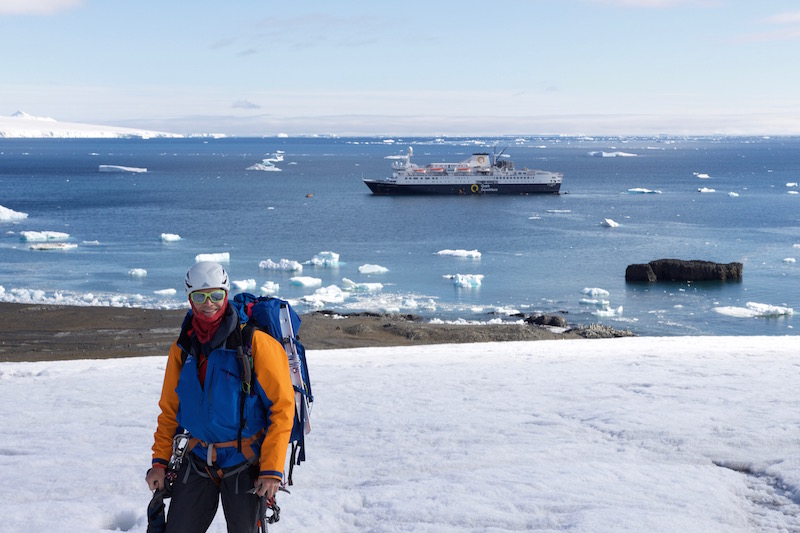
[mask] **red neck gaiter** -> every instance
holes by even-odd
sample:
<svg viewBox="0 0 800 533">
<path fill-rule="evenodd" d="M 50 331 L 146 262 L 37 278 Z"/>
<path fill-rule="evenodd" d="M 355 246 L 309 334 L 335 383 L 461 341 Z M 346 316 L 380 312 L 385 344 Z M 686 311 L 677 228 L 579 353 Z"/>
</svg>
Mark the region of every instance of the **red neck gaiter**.
<svg viewBox="0 0 800 533">
<path fill-rule="evenodd" d="M 211 340 L 216 332 L 226 312 L 228 301 L 226 296 L 220 309 L 217 313 L 209 317 L 201 313 L 195 308 L 193 303 L 191 304 L 192 308 L 192 326 L 194 333 L 201 344 L 205 344 Z"/>
</svg>

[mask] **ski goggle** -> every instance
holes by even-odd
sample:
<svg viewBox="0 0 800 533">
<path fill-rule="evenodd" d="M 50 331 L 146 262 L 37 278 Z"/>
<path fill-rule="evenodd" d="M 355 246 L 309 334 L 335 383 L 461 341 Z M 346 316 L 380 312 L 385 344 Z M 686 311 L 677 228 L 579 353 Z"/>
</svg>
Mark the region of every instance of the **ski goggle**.
<svg viewBox="0 0 800 533">
<path fill-rule="evenodd" d="M 190 298 L 193 303 L 197 305 L 201 305 L 205 303 L 209 299 L 214 303 L 218 303 L 222 301 L 226 296 L 226 291 L 222 290 L 215 290 L 210 292 L 196 291 L 190 293 Z"/>
</svg>

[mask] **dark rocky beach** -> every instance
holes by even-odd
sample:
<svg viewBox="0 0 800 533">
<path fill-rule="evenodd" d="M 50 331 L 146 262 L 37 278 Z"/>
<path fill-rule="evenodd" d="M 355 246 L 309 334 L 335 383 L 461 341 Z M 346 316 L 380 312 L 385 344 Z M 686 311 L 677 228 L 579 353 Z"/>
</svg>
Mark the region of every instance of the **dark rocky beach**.
<svg viewBox="0 0 800 533">
<path fill-rule="evenodd" d="M 90 307 L 8 303 L 0 302 L 0 361 L 36 361 L 165 355 L 178 334 L 186 310 L 163 310 L 121 307 Z M 299 334 L 300 341 L 310 350 L 364 347 L 403 346 L 449 343 L 466 343 L 614 337 L 633 335 L 630 331 L 620 331 L 604 326 L 553 328 L 534 323 L 533 316 L 520 324 L 436 324 L 412 315 L 388 315 L 365 313 L 342 315 L 320 311 L 301 316 L 302 324 Z"/>
</svg>

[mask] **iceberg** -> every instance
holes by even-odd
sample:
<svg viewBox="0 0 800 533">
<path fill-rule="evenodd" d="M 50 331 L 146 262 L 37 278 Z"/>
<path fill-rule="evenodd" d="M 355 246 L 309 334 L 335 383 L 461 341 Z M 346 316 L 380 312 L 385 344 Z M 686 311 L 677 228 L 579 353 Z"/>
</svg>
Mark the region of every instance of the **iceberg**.
<svg viewBox="0 0 800 533">
<path fill-rule="evenodd" d="M 256 288 L 256 279 L 247 279 L 245 280 L 236 280 L 232 281 L 233 286 L 237 289 L 241 291 L 252 289 Z"/>
<path fill-rule="evenodd" d="M 469 251 L 460 249 L 456 250 L 445 249 L 437 252 L 438 255 L 459 257 L 477 259 L 481 258 L 481 253 L 477 250 L 473 250 Z"/>
<path fill-rule="evenodd" d="M 578 302 L 582 305 L 586 305 L 600 307 L 604 308 L 609 306 L 610 302 L 608 300 L 596 299 L 587 298 L 583 298 Z"/>
<path fill-rule="evenodd" d="M 609 291 L 601 288 L 583 288 L 582 293 L 589 296 L 600 297 L 606 297 L 610 295 Z"/>
<path fill-rule="evenodd" d="M 174 296 L 177 294 L 177 290 L 173 288 L 169 288 L 167 289 L 156 290 L 155 289 L 154 294 L 161 296 Z"/>
<path fill-rule="evenodd" d="M 792 257 L 786 257 L 788 258 L 784 258 L 783 261 L 785 263 L 795 263 L 796 261 L 796 259 Z"/>
<path fill-rule="evenodd" d="M 608 307 L 592 312 L 593 315 L 600 317 L 611 317 L 618 316 L 622 315 L 623 311 L 623 307 L 619 306 L 618 308 L 614 309 Z"/>
<path fill-rule="evenodd" d="M 711 188 L 704 187 L 696 189 L 701 193 L 712 193 L 716 192 L 716 190 L 712 188 Z"/>
<path fill-rule="evenodd" d="M 661 190 L 652 190 L 644 188 L 631 188 L 627 190 L 627 193 L 632 194 L 661 194 Z"/>
<path fill-rule="evenodd" d="M 720 314 L 737 318 L 775 317 L 784 316 L 789 316 L 793 315 L 793 308 L 778 306 L 753 302 L 747 302 L 745 307 L 727 306 L 716 307 L 712 310 Z"/>
<path fill-rule="evenodd" d="M 274 262 L 270 259 L 268 259 L 259 263 L 259 269 L 269 270 L 292 271 L 302 272 L 303 266 L 299 262 L 285 259 L 281 259 L 278 263 Z"/>
<path fill-rule="evenodd" d="M 230 255 L 227 251 L 222 253 L 214 253 L 198 254 L 194 257 L 196 262 L 205 261 L 212 261 L 220 263 L 230 263 Z"/>
<path fill-rule="evenodd" d="M 273 164 L 277 162 L 282 162 L 284 159 L 284 151 L 277 151 L 270 157 L 262 159 L 262 163 L 257 163 L 246 168 L 246 170 L 257 171 L 280 171 L 282 170 Z"/>
<path fill-rule="evenodd" d="M 131 167 L 115 165 L 99 165 L 98 171 L 102 173 L 143 173 L 147 172 L 147 168 L 135 167 Z"/>
<path fill-rule="evenodd" d="M 331 266 L 338 266 L 339 262 L 339 254 L 331 251 L 323 251 L 313 257 L 310 262 L 316 266 L 330 267 Z"/>
<path fill-rule="evenodd" d="M 29 217 L 27 213 L 18 212 L 0 205 L 0 222 L 10 222 L 23 220 Z"/>
<path fill-rule="evenodd" d="M 355 291 L 374 292 L 379 291 L 383 289 L 383 284 L 379 283 L 357 283 L 347 278 L 342 278 L 342 289 L 348 291 Z"/>
<path fill-rule="evenodd" d="M 276 294 L 279 290 L 279 284 L 271 281 L 267 281 L 260 287 L 260 291 L 264 294 Z"/>
<path fill-rule="evenodd" d="M 162 233 L 160 236 L 161 241 L 168 242 L 172 242 L 181 240 L 181 239 L 180 235 L 168 233 Z"/>
<path fill-rule="evenodd" d="M 44 251 L 59 251 L 76 249 L 79 245 L 72 243 L 65 243 L 62 242 L 58 243 L 35 243 L 29 246 L 29 250 Z"/>
<path fill-rule="evenodd" d="M 283 170 L 279 168 L 274 165 L 275 164 L 265 162 L 268 160 L 264 160 L 264 162 L 254 164 L 246 168 L 245 170 L 250 171 L 254 171 L 279 172 Z"/>
<path fill-rule="evenodd" d="M 692 174 L 701 179 L 708 179 L 711 177 L 706 173 L 700 173 L 696 172 Z"/>
<path fill-rule="evenodd" d="M 0 138 L 140 138 L 144 139 L 157 138 L 183 138 L 183 135 L 149 130 L 79 123 L 60 122 L 48 117 L 39 117 L 31 115 L 22 111 L 19 111 L 8 117 L 0 117 Z"/>
<path fill-rule="evenodd" d="M 379 265 L 369 264 L 364 264 L 358 268 L 359 273 L 366 274 L 380 274 L 388 272 L 388 268 Z"/>
<path fill-rule="evenodd" d="M 139 278 L 148 276 L 147 275 L 147 270 L 142 268 L 134 268 L 129 270 L 128 275 L 131 277 Z"/>
<path fill-rule="evenodd" d="M 311 295 L 302 296 L 301 300 L 305 303 L 317 308 L 322 307 L 327 303 L 343 303 L 346 295 L 340 288 L 335 285 L 330 285 L 330 286 L 318 289 Z"/>
<path fill-rule="evenodd" d="M 740 195 L 737 193 L 732 191 L 728 193 L 729 198 L 730 197 L 737 197 Z"/>
<path fill-rule="evenodd" d="M 620 224 L 613 220 L 608 218 L 607 218 L 605 219 L 604 220 L 603 225 L 610 228 L 615 228 L 619 226 Z"/>
<path fill-rule="evenodd" d="M 314 287 L 321 286 L 322 280 L 319 278 L 310 277 L 306 276 L 296 276 L 289 279 L 292 285 L 307 287 Z"/>
<path fill-rule="evenodd" d="M 481 286 L 484 275 L 478 274 L 456 274 L 454 275 L 445 276 L 448 278 L 453 279 L 455 285 L 459 287 L 466 288 L 476 288 Z"/>
<path fill-rule="evenodd" d="M 611 152 L 599 151 L 590 151 L 587 155 L 591 157 L 600 157 L 604 158 L 619 157 L 636 157 L 638 154 L 629 153 L 618 151 Z"/>
<path fill-rule="evenodd" d="M 22 241 L 31 242 L 55 241 L 68 239 L 70 235 L 62 232 L 48 231 L 22 231 L 20 233 Z"/>
</svg>

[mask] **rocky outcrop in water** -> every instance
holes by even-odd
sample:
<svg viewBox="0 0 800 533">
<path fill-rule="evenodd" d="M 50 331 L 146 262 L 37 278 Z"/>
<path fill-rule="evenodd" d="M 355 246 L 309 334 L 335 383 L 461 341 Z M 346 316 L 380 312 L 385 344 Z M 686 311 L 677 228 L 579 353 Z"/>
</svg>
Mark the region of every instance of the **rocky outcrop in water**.
<svg viewBox="0 0 800 533">
<path fill-rule="evenodd" d="M 654 282 L 669 281 L 688 282 L 711 281 L 742 281 L 743 263 L 734 262 L 725 264 L 699 260 L 660 259 L 644 264 L 632 264 L 627 267 L 625 276 L 627 282 Z"/>
</svg>

